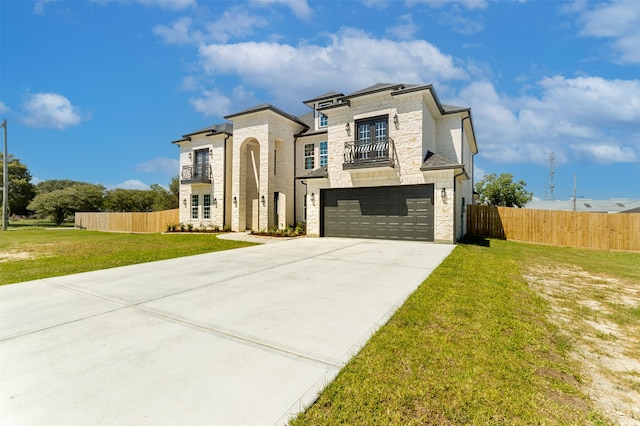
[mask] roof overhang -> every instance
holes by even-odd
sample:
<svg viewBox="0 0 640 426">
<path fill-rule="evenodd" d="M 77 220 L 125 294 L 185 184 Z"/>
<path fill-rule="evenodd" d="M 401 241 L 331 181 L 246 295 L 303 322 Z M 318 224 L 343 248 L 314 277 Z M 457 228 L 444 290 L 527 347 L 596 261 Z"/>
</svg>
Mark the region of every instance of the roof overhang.
<svg viewBox="0 0 640 426">
<path fill-rule="evenodd" d="M 234 114 L 224 116 L 224 118 L 231 121 L 235 118 L 246 115 L 254 114 L 259 112 L 270 111 L 287 119 L 302 126 L 308 130 L 309 126 L 301 121 L 296 117 L 280 109 L 269 104 L 263 104 Z"/>
</svg>

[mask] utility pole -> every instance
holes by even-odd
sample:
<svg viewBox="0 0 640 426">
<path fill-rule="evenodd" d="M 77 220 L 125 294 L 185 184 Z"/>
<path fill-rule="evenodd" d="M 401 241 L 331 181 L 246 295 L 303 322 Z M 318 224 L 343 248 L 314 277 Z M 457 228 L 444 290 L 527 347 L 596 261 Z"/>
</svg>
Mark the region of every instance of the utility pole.
<svg viewBox="0 0 640 426">
<path fill-rule="evenodd" d="M 555 190 L 554 177 L 555 173 L 554 164 L 554 152 L 549 153 L 549 200 L 551 201 L 555 201 Z"/>
<path fill-rule="evenodd" d="M 9 190 L 8 179 L 8 160 L 7 137 L 7 123 L 5 118 L 0 126 L 4 128 L 4 140 L 3 163 L 3 189 L 2 212 L 3 219 L 2 224 L 2 230 L 6 232 L 8 225 L 8 194 Z"/>
<path fill-rule="evenodd" d="M 573 195 L 573 210 L 575 213 L 576 209 L 576 201 L 577 195 L 576 178 L 576 174 L 574 171 L 574 176 Z"/>
</svg>

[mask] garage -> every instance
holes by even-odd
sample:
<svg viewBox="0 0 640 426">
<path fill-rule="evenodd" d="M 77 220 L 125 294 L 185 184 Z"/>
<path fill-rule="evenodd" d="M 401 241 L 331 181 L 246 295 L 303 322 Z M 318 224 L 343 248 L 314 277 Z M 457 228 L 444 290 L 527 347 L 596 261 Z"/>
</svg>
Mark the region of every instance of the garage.
<svg viewBox="0 0 640 426">
<path fill-rule="evenodd" d="M 428 241 L 434 241 L 434 206 L 433 202 L 434 188 L 432 183 L 423 185 L 414 185 L 356 188 L 342 188 L 321 190 L 320 196 L 321 200 L 321 236 L 334 237 L 385 239 Z"/>
</svg>

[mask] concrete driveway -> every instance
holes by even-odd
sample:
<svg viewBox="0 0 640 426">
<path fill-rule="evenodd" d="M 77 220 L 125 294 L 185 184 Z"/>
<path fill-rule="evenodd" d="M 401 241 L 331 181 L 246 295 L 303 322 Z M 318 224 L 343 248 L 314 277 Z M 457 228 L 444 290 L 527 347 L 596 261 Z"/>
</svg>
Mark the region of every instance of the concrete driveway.
<svg viewBox="0 0 640 426">
<path fill-rule="evenodd" d="M 303 238 L 258 246 L 2 286 L 0 290 L 0 423 L 10 425 L 280 425 L 312 403 L 320 392 L 378 328 L 384 324 L 409 295 L 451 251 L 454 246 L 411 242 L 323 238 Z"/>
</svg>

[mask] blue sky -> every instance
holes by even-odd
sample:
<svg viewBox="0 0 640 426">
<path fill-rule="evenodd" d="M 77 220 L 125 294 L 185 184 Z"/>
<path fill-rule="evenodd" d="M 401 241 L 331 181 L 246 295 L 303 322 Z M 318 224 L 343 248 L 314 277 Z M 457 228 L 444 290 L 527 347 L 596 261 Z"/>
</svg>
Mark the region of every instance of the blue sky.
<svg viewBox="0 0 640 426">
<path fill-rule="evenodd" d="M 480 152 L 476 157 L 476 180 L 486 173 L 510 173 L 527 182 L 527 189 L 544 200 L 549 179 L 549 153 L 555 153 L 555 199 L 570 199 L 573 191 L 573 174 L 577 175 L 578 196 L 597 199 L 616 198 L 640 198 L 640 1 L 587 2 L 458 0 L 347 1 L 268 0 L 240 2 L 189 0 L 4 1 L 0 2 L 0 117 L 8 119 L 9 151 L 27 165 L 35 180 L 70 179 L 102 184 L 107 187 L 144 188 L 156 182 L 165 186 L 178 171 L 178 148 L 170 142 L 187 133 L 223 121 L 223 116 L 266 101 L 295 115 L 309 111 L 301 101 L 332 90 L 347 94 L 379 82 L 432 83 L 443 103 L 471 107 Z"/>
</svg>

